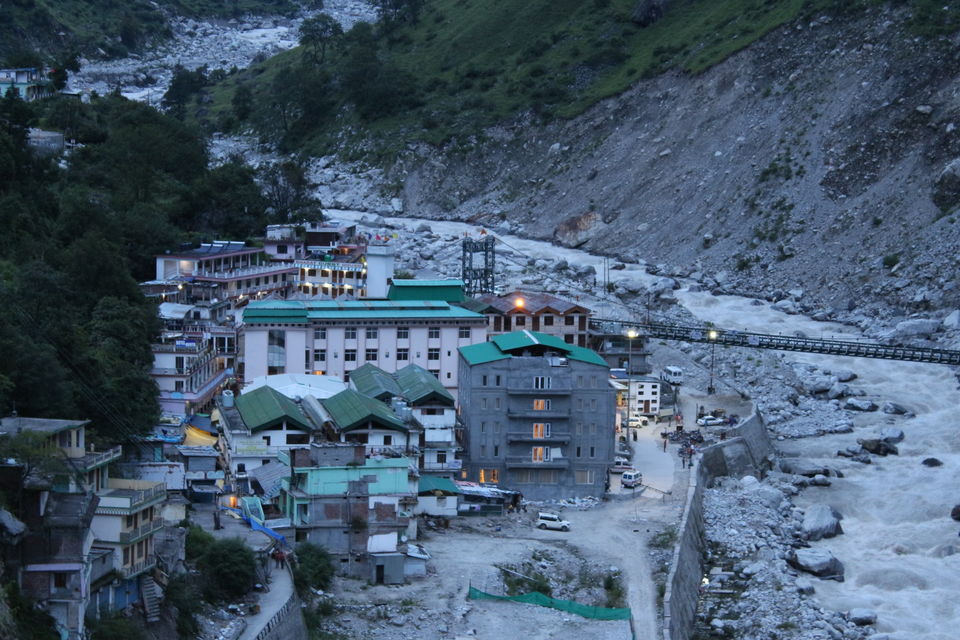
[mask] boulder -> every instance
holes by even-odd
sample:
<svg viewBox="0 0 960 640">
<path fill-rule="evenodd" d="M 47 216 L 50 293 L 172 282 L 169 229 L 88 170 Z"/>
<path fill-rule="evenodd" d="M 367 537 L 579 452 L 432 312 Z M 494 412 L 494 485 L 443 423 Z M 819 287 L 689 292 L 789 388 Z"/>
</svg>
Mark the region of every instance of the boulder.
<svg viewBox="0 0 960 640">
<path fill-rule="evenodd" d="M 825 504 L 814 504 L 806 509 L 801 527 L 803 537 L 807 540 L 814 541 L 835 536 L 844 533 L 840 524 L 842 516 L 833 508 Z"/>
<path fill-rule="evenodd" d="M 960 310 L 955 309 L 951 312 L 942 320 L 942 324 L 945 329 L 956 329 L 960 328 Z"/>
<path fill-rule="evenodd" d="M 804 378 L 802 381 L 803 387 L 809 394 L 813 394 L 829 392 L 837 383 L 837 379 L 831 376 L 820 375 Z"/>
<path fill-rule="evenodd" d="M 831 486 L 831 481 L 825 475 L 817 474 L 808 482 L 812 486 Z"/>
<path fill-rule="evenodd" d="M 895 427 L 886 427 L 880 431 L 879 438 L 885 442 L 892 444 L 901 443 L 905 437 L 903 430 Z"/>
<path fill-rule="evenodd" d="M 787 298 L 775 302 L 772 306 L 775 309 L 788 314 L 797 314 L 800 310 L 798 305 L 795 301 Z"/>
<path fill-rule="evenodd" d="M 873 610 L 864 608 L 854 608 L 847 612 L 846 615 L 847 620 L 858 626 L 863 626 L 875 624 L 877 619 L 877 614 Z"/>
<path fill-rule="evenodd" d="M 838 399 L 849 394 L 849 386 L 841 382 L 837 381 L 829 389 L 826 394 L 829 399 Z"/>
<path fill-rule="evenodd" d="M 943 465 L 942 461 L 936 458 L 931 457 L 923 460 L 922 463 L 924 466 L 931 467 L 939 467 Z"/>
<path fill-rule="evenodd" d="M 899 452 L 896 446 L 884 440 L 877 438 L 871 438 L 867 439 L 858 439 L 857 441 L 865 451 L 873 454 L 882 456 L 893 455 L 898 455 Z"/>
<path fill-rule="evenodd" d="M 903 406 L 896 403 L 887 401 L 883 403 L 882 409 L 883 413 L 894 415 L 904 415 L 908 413 L 908 410 Z"/>
<path fill-rule="evenodd" d="M 878 407 L 875 403 L 869 400 L 861 398 L 848 398 L 844 405 L 844 409 L 859 411 L 876 411 Z"/>
<path fill-rule="evenodd" d="M 809 579 L 803 578 L 797 578 L 795 582 L 797 592 L 803 595 L 813 595 L 815 592 L 815 588 L 813 584 Z"/>
<path fill-rule="evenodd" d="M 947 211 L 957 206 L 960 202 L 960 158 L 955 158 L 945 165 L 936 179 L 934 183 L 932 198 L 935 204 L 943 211 Z"/>
<path fill-rule="evenodd" d="M 422 223 L 416 227 L 415 232 L 419 234 L 429 234 L 433 232 L 431 226 L 426 223 Z"/>
<path fill-rule="evenodd" d="M 790 552 L 787 559 L 788 563 L 795 568 L 824 579 L 832 579 L 843 583 L 844 577 L 844 566 L 829 550 L 817 548 L 803 548 Z"/>
<path fill-rule="evenodd" d="M 900 339 L 918 337 L 929 337 L 939 329 L 941 323 L 935 319 L 915 318 L 900 322 L 896 326 L 893 331 L 887 335 L 894 340 Z"/>
<path fill-rule="evenodd" d="M 849 382 L 857 378 L 857 374 L 852 371 L 847 369 L 839 369 L 832 374 L 841 382 Z"/>
<path fill-rule="evenodd" d="M 818 475 L 829 476 L 830 470 L 809 460 L 799 459 L 782 459 L 780 462 L 780 467 L 783 472 L 813 478 Z"/>
<path fill-rule="evenodd" d="M 951 511 L 951 518 L 956 521 L 960 521 L 960 505 L 955 505 Z"/>
</svg>

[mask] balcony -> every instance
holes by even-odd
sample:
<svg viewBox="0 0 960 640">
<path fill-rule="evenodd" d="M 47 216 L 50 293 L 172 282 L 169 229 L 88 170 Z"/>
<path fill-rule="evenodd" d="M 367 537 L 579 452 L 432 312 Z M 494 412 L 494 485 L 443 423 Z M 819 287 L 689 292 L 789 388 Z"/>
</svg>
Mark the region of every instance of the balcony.
<svg viewBox="0 0 960 640">
<path fill-rule="evenodd" d="M 552 469 L 567 470 L 570 466 L 570 460 L 565 458 L 559 458 L 550 460 L 538 461 L 533 461 L 529 455 L 527 456 L 508 456 L 506 459 L 506 468 L 511 469 L 525 468 L 534 469 Z"/>
<path fill-rule="evenodd" d="M 160 530 L 163 526 L 163 522 L 162 518 L 157 518 L 147 522 L 133 530 L 119 533 L 119 543 L 126 545 L 134 543 Z"/>
<path fill-rule="evenodd" d="M 507 393 L 510 395 L 529 395 L 550 396 L 563 395 L 572 393 L 573 389 L 571 380 L 562 378 L 555 378 L 551 380 L 550 388 L 535 388 L 532 374 L 531 376 L 511 377 L 507 379 Z"/>
<path fill-rule="evenodd" d="M 568 444 L 572 437 L 568 434 L 553 434 L 548 437 L 535 437 L 530 431 L 525 432 L 508 432 L 506 435 L 508 443 L 529 443 L 542 444 L 543 446 Z"/>
<path fill-rule="evenodd" d="M 85 473 L 93 469 L 109 463 L 121 457 L 122 453 L 122 449 L 119 445 L 101 452 L 88 452 L 81 458 L 71 458 L 71 462 L 77 465 L 79 471 Z"/>
<path fill-rule="evenodd" d="M 125 579 L 129 579 L 154 568 L 156 565 L 156 557 L 139 562 L 128 567 L 121 567 L 120 572 Z"/>
<path fill-rule="evenodd" d="M 296 268 L 289 265 L 284 265 L 270 264 L 266 265 L 222 269 L 218 270 L 198 270 L 189 275 L 196 279 L 207 280 L 234 280 L 246 278 L 285 273 L 292 273 L 296 272 Z"/>
<path fill-rule="evenodd" d="M 96 513 L 104 515 L 131 515 L 148 507 L 164 501 L 166 497 L 166 484 L 146 481 L 119 479 L 110 479 L 107 489 L 98 492 L 99 501 Z"/>
<path fill-rule="evenodd" d="M 558 420 L 570 419 L 570 410 L 555 409 L 553 410 L 540 410 L 524 409 L 522 410 L 508 409 L 507 414 L 508 418 L 523 419 L 530 419 L 539 421 Z"/>
<path fill-rule="evenodd" d="M 451 460 L 444 463 L 428 462 L 423 463 L 422 471 L 458 471 L 462 470 L 463 460 Z"/>
</svg>

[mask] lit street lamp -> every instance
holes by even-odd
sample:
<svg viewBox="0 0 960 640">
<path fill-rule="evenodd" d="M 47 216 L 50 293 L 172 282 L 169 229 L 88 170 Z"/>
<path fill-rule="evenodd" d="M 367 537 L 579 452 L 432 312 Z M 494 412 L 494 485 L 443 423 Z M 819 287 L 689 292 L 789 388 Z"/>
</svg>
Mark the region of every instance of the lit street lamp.
<svg viewBox="0 0 960 640">
<path fill-rule="evenodd" d="M 627 368 L 628 390 L 628 431 L 629 429 L 629 420 L 634 415 L 632 410 L 633 406 L 633 401 L 636 390 L 632 378 L 632 345 L 633 339 L 639 335 L 637 329 L 630 327 L 625 334 L 628 339 L 628 359 Z"/>
<path fill-rule="evenodd" d="M 707 388 L 707 393 L 712 395 L 715 391 L 714 381 L 715 359 L 715 351 L 716 341 L 719 335 L 717 330 L 712 329 L 708 331 L 707 336 L 711 343 L 711 352 L 710 373 L 709 384 Z"/>
</svg>

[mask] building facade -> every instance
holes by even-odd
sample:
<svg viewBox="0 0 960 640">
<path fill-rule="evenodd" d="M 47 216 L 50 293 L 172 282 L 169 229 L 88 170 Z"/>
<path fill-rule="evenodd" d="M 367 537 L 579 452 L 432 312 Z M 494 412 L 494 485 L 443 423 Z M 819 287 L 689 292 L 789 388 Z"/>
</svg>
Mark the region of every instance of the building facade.
<svg viewBox="0 0 960 640">
<path fill-rule="evenodd" d="M 515 291 L 503 295 L 483 294 L 465 304 L 466 307 L 484 314 L 487 318 L 489 335 L 493 336 L 523 330 L 535 331 L 558 337 L 566 343 L 584 347 L 588 346 L 591 310 L 583 306 L 542 292 Z"/>
<path fill-rule="evenodd" d="M 367 362 L 387 372 L 394 372 L 409 364 L 415 364 L 433 373 L 453 396 L 456 392 L 458 360 L 457 348 L 486 340 L 486 320 L 482 315 L 445 302 L 372 300 L 357 301 L 315 300 L 311 301 L 264 301 L 251 304 L 243 312 L 241 335 L 243 356 L 242 378 L 246 383 L 259 376 L 283 373 L 309 373 L 335 376 L 349 381 L 350 373 Z"/>
<path fill-rule="evenodd" d="M 466 432 L 466 463 L 461 479 L 496 485 L 521 492 L 528 498 L 536 500 L 581 496 L 603 496 L 608 483 L 608 470 L 614 459 L 616 394 L 609 384 L 609 369 L 605 361 L 592 351 L 566 343 L 557 337 L 535 332 L 521 331 L 494 337 L 491 342 L 460 348 L 460 411 Z"/>
</svg>

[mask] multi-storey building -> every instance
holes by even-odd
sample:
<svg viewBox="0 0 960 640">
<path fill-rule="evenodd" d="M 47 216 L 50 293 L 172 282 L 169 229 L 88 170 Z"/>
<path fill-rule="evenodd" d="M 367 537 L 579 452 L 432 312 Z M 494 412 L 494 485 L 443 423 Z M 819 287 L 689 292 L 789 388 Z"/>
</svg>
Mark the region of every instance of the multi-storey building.
<svg viewBox="0 0 960 640">
<path fill-rule="evenodd" d="M 25 101 L 30 101 L 52 95 L 54 87 L 42 69 L 30 67 L 28 68 L 16 68 L 0 69 L 0 96 L 4 96 L 9 92 Z"/>
<path fill-rule="evenodd" d="M 253 303 L 243 310 L 241 333 L 243 357 L 241 377 L 247 382 L 259 376 L 282 373 L 308 373 L 332 375 L 348 381 L 351 373 L 365 363 L 370 363 L 387 372 L 394 372 L 409 364 L 415 364 L 433 373 L 453 396 L 456 392 L 458 360 L 457 348 L 486 340 L 486 320 L 482 315 L 445 302 L 372 300 L 354 301 L 312 300 L 308 301 L 265 301 Z"/>
<path fill-rule="evenodd" d="M 309 450 L 295 450 L 281 454 L 281 460 L 291 466 L 290 476 L 282 480 L 280 500 L 284 512 L 295 529 L 296 541 L 307 541 L 321 545 L 335 558 L 339 573 L 365 578 L 374 583 L 403 583 L 405 557 L 400 548 L 400 537 L 407 531 L 410 521 L 410 509 L 416 501 L 417 487 L 416 471 L 410 459 L 403 457 L 367 457 L 364 445 L 327 443 L 312 445 Z"/>
<path fill-rule="evenodd" d="M 530 331 L 520 331 L 494 337 L 489 342 L 460 348 L 460 409 L 467 436 L 467 464 L 461 475 L 463 479 L 495 484 L 519 491 L 531 499 L 548 499 L 578 496 L 600 496 L 604 493 L 615 444 L 615 393 L 609 383 L 609 368 L 602 358 L 590 350 L 569 344 L 554 336 Z"/>
<path fill-rule="evenodd" d="M 483 294 L 463 304 L 467 308 L 483 313 L 487 318 L 489 335 L 499 335 L 518 330 L 537 331 L 558 337 L 567 343 L 583 347 L 588 345 L 590 310 L 584 306 L 541 292 L 514 291 L 503 295 Z"/>
</svg>

